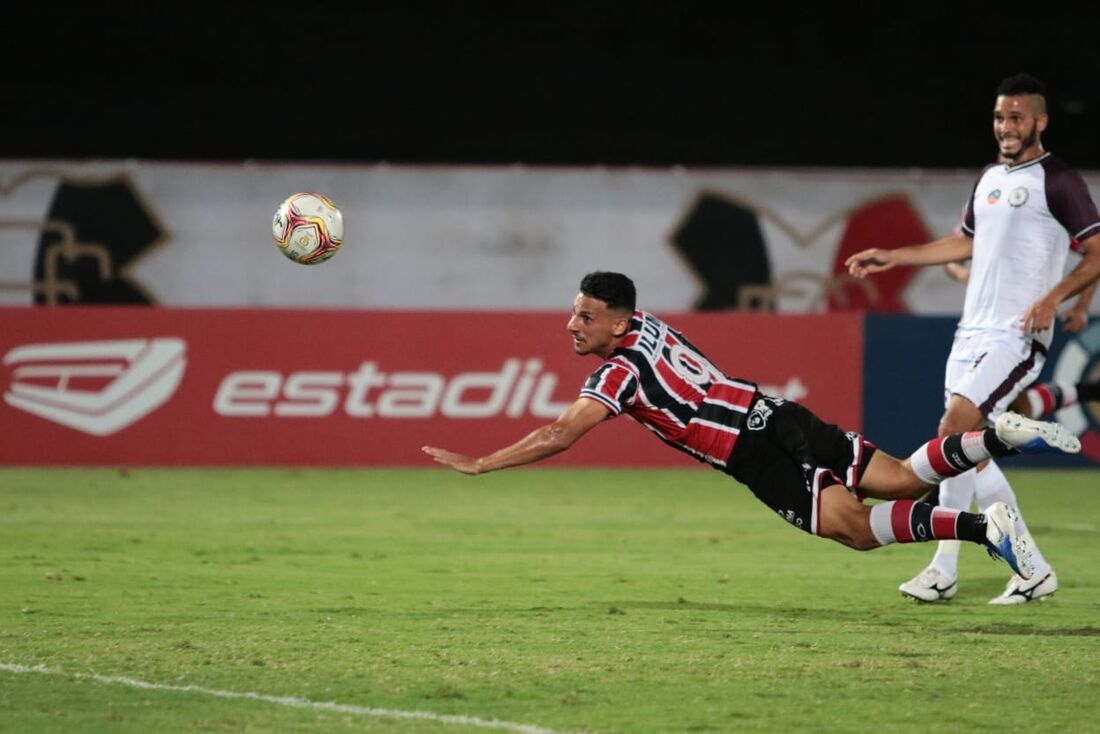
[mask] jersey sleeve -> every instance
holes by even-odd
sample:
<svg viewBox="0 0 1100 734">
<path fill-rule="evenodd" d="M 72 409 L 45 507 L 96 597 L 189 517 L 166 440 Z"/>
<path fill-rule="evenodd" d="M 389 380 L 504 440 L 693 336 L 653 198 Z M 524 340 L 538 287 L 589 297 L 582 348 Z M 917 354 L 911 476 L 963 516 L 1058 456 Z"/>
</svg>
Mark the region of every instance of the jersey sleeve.
<svg viewBox="0 0 1100 734">
<path fill-rule="evenodd" d="M 1080 241 L 1100 233 L 1100 215 L 1083 178 L 1074 170 L 1066 167 L 1049 172 L 1046 189 L 1048 206 L 1055 219 L 1063 226 L 1073 239 Z"/>
<path fill-rule="evenodd" d="M 963 210 L 961 221 L 958 226 L 958 231 L 967 236 L 973 238 L 975 233 L 974 199 L 977 192 L 978 186 L 982 178 L 991 166 L 987 165 L 982 170 L 975 182 Z"/>
<path fill-rule="evenodd" d="M 588 379 L 580 393 L 581 397 L 591 398 L 605 405 L 614 415 L 618 415 L 632 405 L 637 393 L 638 380 L 634 373 L 622 365 L 611 362 L 604 362 Z"/>
<path fill-rule="evenodd" d="M 973 205 L 974 193 L 972 190 L 971 195 L 966 204 L 961 222 L 958 229 L 964 234 L 972 238 L 975 233 L 975 221 Z"/>
</svg>

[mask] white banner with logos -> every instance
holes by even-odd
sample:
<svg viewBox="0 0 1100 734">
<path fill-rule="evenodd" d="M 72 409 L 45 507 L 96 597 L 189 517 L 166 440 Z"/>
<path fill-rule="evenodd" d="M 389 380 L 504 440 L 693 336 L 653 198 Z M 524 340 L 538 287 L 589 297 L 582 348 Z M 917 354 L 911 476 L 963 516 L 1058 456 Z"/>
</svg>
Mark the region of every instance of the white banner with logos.
<svg viewBox="0 0 1100 734">
<path fill-rule="evenodd" d="M 780 312 L 809 313 L 829 310 L 842 246 L 897 246 L 916 237 L 936 238 L 951 232 L 979 172 L 809 170 L 480 167 L 408 167 L 383 165 L 207 164 L 130 161 L 80 162 L 0 161 L 0 304 L 43 302 L 149 302 L 169 306 L 240 306 L 469 309 L 567 309 L 581 275 L 596 268 L 629 273 L 638 284 L 640 305 L 657 311 L 687 311 L 711 299 L 732 308 L 730 281 L 751 270 L 767 281 L 769 303 Z M 332 260 L 317 266 L 301 266 L 282 257 L 271 241 L 270 224 L 275 207 L 291 192 L 323 192 L 343 210 L 346 234 L 343 248 Z M 903 310 L 920 314 L 951 314 L 960 311 L 964 289 L 937 268 L 926 268 L 893 285 Z M 1100 191 L 1100 173 L 1085 174 L 1094 196 Z"/>
</svg>

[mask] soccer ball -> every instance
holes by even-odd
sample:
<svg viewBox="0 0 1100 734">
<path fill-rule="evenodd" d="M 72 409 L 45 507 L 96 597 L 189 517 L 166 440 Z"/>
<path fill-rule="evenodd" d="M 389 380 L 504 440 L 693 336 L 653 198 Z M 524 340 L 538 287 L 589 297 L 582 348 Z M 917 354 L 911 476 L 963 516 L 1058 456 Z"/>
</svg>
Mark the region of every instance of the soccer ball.
<svg viewBox="0 0 1100 734">
<path fill-rule="evenodd" d="M 273 218 L 272 231 L 275 242 L 285 256 L 297 263 L 311 265 L 323 262 L 332 257 L 340 248 L 343 240 L 343 223 L 342 214 L 338 207 L 324 195 L 317 193 L 295 193 L 286 199 L 276 210 Z"/>
</svg>

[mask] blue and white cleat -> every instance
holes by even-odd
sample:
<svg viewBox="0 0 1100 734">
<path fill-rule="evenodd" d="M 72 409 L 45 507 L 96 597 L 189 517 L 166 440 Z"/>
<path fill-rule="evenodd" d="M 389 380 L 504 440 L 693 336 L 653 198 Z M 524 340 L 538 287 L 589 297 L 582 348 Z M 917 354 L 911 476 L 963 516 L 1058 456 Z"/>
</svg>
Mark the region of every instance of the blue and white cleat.
<svg viewBox="0 0 1100 734">
<path fill-rule="evenodd" d="M 1033 544 L 1028 536 L 1018 534 L 1016 529 L 1017 511 L 1003 502 L 996 502 L 983 513 L 987 520 L 986 541 L 987 549 L 992 557 L 1004 559 L 1018 576 L 1025 580 L 1030 580 L 1034 573 L 1033 556 Z"/>
<path fill-rule="evenodd" d="M 1075 454 L 1080 452 L 1081 446 L 1079 439 L 1070 431 L 1059 423 L 1033 420 L 1011 412 L 1005 412 L 996 420 L 995 427 L 996 435 L 1003 443 L 1026 454 L 1049 453 Z"/>
</svg>

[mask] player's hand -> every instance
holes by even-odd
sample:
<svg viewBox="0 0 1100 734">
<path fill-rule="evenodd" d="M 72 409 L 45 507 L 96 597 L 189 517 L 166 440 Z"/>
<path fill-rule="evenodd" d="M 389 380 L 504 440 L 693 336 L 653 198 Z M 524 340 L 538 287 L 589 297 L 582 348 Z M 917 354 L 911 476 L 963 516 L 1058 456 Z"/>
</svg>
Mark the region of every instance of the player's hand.
<svg viewBox="0 0 1100 734">
<path fill-rule="evenodd" d="M 872 248 L 857 253 L 847 258 L 845 262 L 851 276 L 858 278 L 863 278 L 870 274 L 884 271 L 892 268 L 896 264 L 892 251 L 878 248 Z"/>
<path fill-rule="evenodd" d="M 1034 303 L 1022 317 L 1022 326 L 1024 333 L 1031 333 L 1040 332 L 1052 326 L 1057 312 L 1057 303 L 1045 298 Z"/>
<path fill-rule="evenodd" d="M 966 265 L 959 262 L 950 262 L 943 265 L 944 270 L 947 275 L 958 282 L 965 283 L 969 280 L 970 268 Z"/>
<path fill-rule="evenodd" d="M 1069 310 L 1063 315 L 1064 329 L 1070 333 L 1076 333 L 1081 331 L 1087 326 L 1089 319 L 1089 315 L 1087 310 L 1080 310 L 1075 308 Z"/>
<path fill-rule="evenodd" d="M 423 446 L 421 450 L 428 455 L 432 457 L 434 461 L 449 467 L 464 474 L 475 475 L 482 473 L 479 467 L 477 459 L 443 449 L 429 446 Z"/>
</svg>

